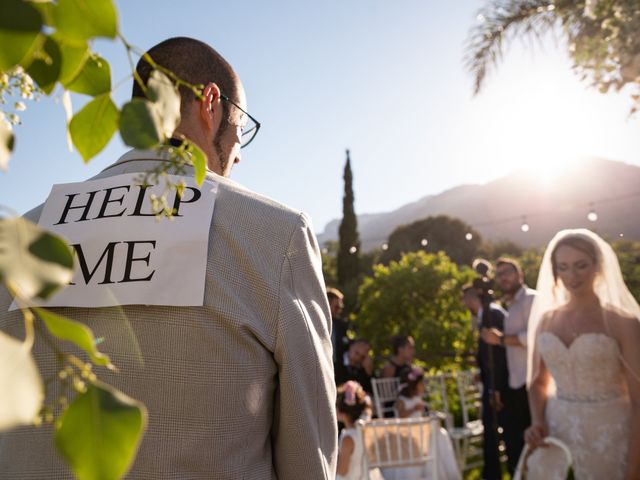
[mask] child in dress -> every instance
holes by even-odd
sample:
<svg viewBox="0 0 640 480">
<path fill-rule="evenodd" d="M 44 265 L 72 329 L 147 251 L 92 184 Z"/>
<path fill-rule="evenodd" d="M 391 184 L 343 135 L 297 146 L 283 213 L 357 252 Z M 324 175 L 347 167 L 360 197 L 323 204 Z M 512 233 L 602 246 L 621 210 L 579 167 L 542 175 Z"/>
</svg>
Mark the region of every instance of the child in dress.
<svg viewBox="0 0 640 480">
<path fill-rule="evenodd" d="M 400 380 L 400 389 L 398 398 L 395 405 L 399 418 L 417 418 L 422 417 L 426 410 L 426 407 L 423 398 L 425 393 L 424 372 L 421 367 L 414 367 L 402 373 Z"/>
<path fill-rule="evenodd" d="M 336 480 L 383 480 L 378 469 L 368 472 L 364 471 L 363 464 L 364 448 L 355 427 L 355 422 L 362 418 L 370 417 L 371 403 L 369 398 L 360 384 L 354 381 L 349 381 L 338 387 L 336 408 L 337 412 L 337 419 L 345 425 L 340 435 L 339 443 Z"/>
<path fill-rule="evenodd" d="M 423 399 L 425 394 L 424 371 L 419 366 L 403 372 L 400 381 L 400 389 L 398 398 L 395 405 L 400 418 L 420 418 L 428 411 Z M 461 476 L 448 432 L 443 427 L 436 432 L 437 452 L 436 460 L 439 478 L 446 480 L 460 480 Z M 428 468 L 426 472 L 420 467 L 407 467 L 402 469 L 386 469 L 382 471 L 386 480 L 407 480 L 417 478 L 429 478 L 432 470 Z"/>
</svg>

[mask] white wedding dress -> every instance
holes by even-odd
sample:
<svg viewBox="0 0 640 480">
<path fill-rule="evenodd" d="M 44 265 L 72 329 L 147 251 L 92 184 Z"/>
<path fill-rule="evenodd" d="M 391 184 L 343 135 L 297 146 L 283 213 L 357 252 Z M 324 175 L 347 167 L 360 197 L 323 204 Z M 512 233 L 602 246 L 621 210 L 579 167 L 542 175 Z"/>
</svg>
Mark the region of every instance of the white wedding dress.
<svg viewBox="0 0 640 480">
<path fill-rule="evenodd" d="M 578 336 L 568 348 L 554 333 L 544 331 L 539 334 L 537 342 L 539 352 L 556 384 L 556 393 L 548 398 L 546 406 L 546 419 L 550 435 L 558 438 L 568 445 L 574 458 L 574 475 L 576 480 L 599 479 L 614 480 L 623 479 L 625 472 L 630 431 L 631 410 L 618 343 L 615 339 L 602 333 L 585 333 Z M 531 465 L 531 469 L 545 466 Z"/>
</svg>

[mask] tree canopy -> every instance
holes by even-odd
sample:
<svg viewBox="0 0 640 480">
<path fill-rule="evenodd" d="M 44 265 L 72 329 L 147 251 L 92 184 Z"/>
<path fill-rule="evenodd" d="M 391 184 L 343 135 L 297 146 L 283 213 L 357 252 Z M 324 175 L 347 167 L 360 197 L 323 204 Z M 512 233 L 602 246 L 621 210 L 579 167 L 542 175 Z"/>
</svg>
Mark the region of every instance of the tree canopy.
<svg viewBox="0 0 640 480">
<path fill-rule="evenodd" d="M 469 268 L 460 269 L 442 252 L 430 254 L 421 251 L 408 253 L 398 261 L 391 261 L 388 266 L 375 265 L 373 276 L 365 278 L 359 292 L 360 306 L 355 322 L 359 335 L 370 340 L 375 353 L 383 358 L 390 355 L 391 338 L 398 334 L 412 335 L 416 341 L 416 356 L 426 361 L 428 367 L 441 368 L 462 364 L 462 355 L 475 349 L 469 313 L 461 303 L 461 286 L 475 276 Z"/>
<path fill-rule="evenodd" d="M 399 260 L 403 253 L 418 251 L 433 252 L 444 251 L 452 261 L 460 265 L 470 265 L 477 254 L 482 241 L 480 234 L 462 221 L 456 218 L 442 215 L 434 217 L 430 217 L 396 228 L 389 237 L 386 250 L 381 253 L 380 261 L 385 264 L 392 260 Z"/>
</svg>

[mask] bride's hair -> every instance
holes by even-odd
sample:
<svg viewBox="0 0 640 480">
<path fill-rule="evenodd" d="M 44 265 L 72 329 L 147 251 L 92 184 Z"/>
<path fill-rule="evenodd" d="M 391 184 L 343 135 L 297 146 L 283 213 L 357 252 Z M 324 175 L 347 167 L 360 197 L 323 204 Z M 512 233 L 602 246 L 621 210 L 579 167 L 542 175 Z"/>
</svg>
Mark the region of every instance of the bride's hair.
<svg viewBox="0 0 640 480">
<path fill-rule="evenodd" d="M 579 233 L 571 233 L 559 240 L 554 247 L 551 253 L 551 262 L 554 281 L 557 282 L 558 277 L 557 270 L 557 263 L 556 254 L 559 248 L 563 246 L 568 246 L 577 250 L 587 255 L 599 270 L 602 254 L 598 247 L 592 239 L 586 235 Z"/>
</svg>

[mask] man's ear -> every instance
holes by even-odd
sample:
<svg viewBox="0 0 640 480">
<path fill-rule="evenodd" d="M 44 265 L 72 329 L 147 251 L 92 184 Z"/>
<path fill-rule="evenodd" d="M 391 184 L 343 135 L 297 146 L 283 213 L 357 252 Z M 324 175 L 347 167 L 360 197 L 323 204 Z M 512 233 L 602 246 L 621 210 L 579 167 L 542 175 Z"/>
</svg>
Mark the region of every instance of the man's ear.
<svg viewBox="0 0 640 480">
<path fill-rule="evenodd" d="M 203 99 L 199 101 L 199 115 L 202 122 L 206 125 L 208 129 L 213 130 L 215 126 L 214 116 L 217 111 L 221 106 L 220 98 L 221 94 L 219 87 L 214 83 L 208 83 L 203 90 Z"/>
</svg>

